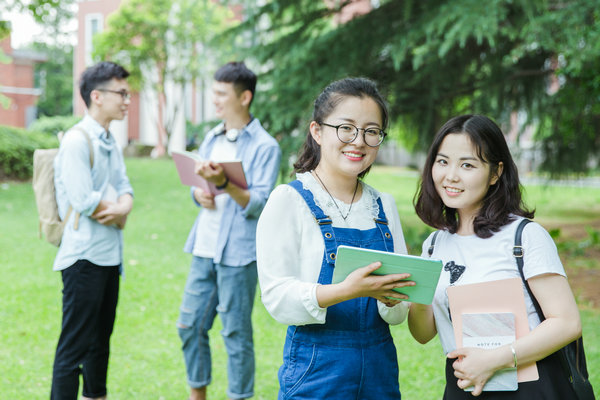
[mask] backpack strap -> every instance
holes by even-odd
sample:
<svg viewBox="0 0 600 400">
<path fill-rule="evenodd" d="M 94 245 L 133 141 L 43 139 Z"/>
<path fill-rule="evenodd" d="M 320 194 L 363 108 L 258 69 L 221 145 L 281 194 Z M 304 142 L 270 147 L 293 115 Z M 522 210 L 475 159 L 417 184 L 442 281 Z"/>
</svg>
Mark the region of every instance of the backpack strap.
<svg viewBox="0 0 600 400">
<path fill-rule="evenodd" d="M 439 233 L 439 230 L 435 232 L 432 238 L 432 240 L 428 249 L 428 253 L 429 257 L 431 257 L 433 253 L 435 244 L 436 238 Z"/>
<path fill-rule="evenodd" d="M 79 131 L 83 133 L 88 145 L 89 151 L 90 168 L 92 168 L 94 164 L 94 154 L 93 147 L 90 136 L 89 135 L 87 131 L 86 131 L 82 128 L 78 126 L 75 126 L 71 128 L 71 129 Z"/>
<path fill-rule="evenodd" d="M 70 129 L 79 131 L 83 133 L 88 145 L 89 152 L 90 168 L 93 168 L 94 162 L 94 154 L 93 147 L 90 136 L 87 131 L 82 128 L 78 126 L 75 126 Z M 81 213 L 77 212 L 75 214 L 74 226 L 73 224 L 74 230 L 78 230 L 80 214 Z M 72 207 L 70 204 L 62 224 L 65 224 L 69 217 L 72 211 Z"/>
</svg>

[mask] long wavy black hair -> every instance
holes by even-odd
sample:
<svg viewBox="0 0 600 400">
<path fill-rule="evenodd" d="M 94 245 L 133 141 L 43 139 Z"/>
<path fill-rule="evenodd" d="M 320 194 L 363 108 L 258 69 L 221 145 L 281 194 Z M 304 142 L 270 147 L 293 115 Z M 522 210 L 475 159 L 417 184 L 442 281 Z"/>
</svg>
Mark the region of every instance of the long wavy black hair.
<svg viewBox="0 0 600 400">
<path fill-rule="evenodd" d="M 479 115 L 463 115 L 452 118 L 443 125 L 437 133 L 427 155 L 418 190 L 413 200 L 417 215 L 427 224 L 437 229 L 446 229 L 451 233 L 456 233 L 459 226 L 457 210 L 446 206 L 437 192 L 432 177 L 432 168 L 444 139 L 448 134 L 459 133 L 466 134 L 475 147 L 479 159 L 490 166 L 490 177 L 497 173 L 499 164 L 503 164 L 503 170 L 496 183 L 490 186 L 483 200 L 482 206 L 474 220 L 474 231 L 477 236 L 483 238 L 490 237 L 502 227 L 512 221 L 515 215 L 533 219 L 535 211 L 527 209 L 522 200 L 521 186 L 517 168 L 514 162 L 502 131 L 492 120 L 485 116 Z"/>
<path fill-rule="evenodd" d="M 315 100 L 312 120 L 318 123 L 323 122 L 335 109 L 340 102 L 349 97 L 363 98 L 368 97 L 372 99 L 379 107 L 382 119 L 382 124 L 381 129 L 385 130 L 389 120 L 387 105 L 377 89 L 376 84 L 371 80 L 364 78 L 345 78 L 329 84 Z M 321 152 L 320 146 L 313 138 L 309 131 L 296 163 L 294 163 L 294 173 L 308 172 L 314 170 L 320 162 Z M 370 169 L 370 166 L 359 174 L 359 178 L 364 177 Z"/>
</svg>

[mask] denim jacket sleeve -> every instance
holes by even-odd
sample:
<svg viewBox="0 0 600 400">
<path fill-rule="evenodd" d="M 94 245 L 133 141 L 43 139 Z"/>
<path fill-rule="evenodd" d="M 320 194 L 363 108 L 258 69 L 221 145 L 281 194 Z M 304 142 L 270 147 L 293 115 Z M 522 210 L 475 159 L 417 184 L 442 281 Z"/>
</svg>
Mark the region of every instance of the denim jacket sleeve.
<svg viewBox="0 0 600 400">
<path fill-rule="evenodd" d="M 275 184 L 278 176 L 281 157 L 281 151 L 278 145 L 274 145 L 266 146 L 259 148 L 249 169 L 251 172 L 251 181 L 249 185 L 250 198 L 248 203 L 241 213 L 246 218 L 251 218 L 258 219 Z"/>
</svg>

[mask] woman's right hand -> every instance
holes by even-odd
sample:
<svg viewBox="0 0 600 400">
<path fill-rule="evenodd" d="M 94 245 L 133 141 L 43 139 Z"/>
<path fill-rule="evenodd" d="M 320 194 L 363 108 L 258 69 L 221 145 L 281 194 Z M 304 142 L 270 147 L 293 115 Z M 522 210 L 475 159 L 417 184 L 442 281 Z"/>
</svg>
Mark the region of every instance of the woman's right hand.
<svg viewBox="0 0 600 400">
<path fill-rule="evenodd" d="M 392 289 L 412 286 L 416 285 L 414 281 L 406 281 L 411 275 L 407 273 L 383 275 L 371 275 L 381 266 L 381 262 L 376 262 L 357 269 L 347 276 L 345 280 L 338 284 L 322 285 L 318 285 L 316 295 L 319 306 L 323 308 L 340 303 L 344 301 L 360 297 L 372 297 L 380 301 L 389 306 L 392 306 L 403 300 L 408 299 L 408 296 L 395 291 Z"/>
<path fill-rule="evenodd" d="M 396 304 L 401 301 L 409 299 L 407 295 L 396 292 L 392 289 L 414 286 L 416 282 L 407 280 L 411 275 L 408 273 L 381 275 L 376 275 L 372 273 L 382 266 L 381 262 L 376 262 L 357 269 L 347 276 L 341 284 L 348 292 L 352 294 L 351 298 L 362 297 L 372 297 L 389 306 Z"/>
</svg>

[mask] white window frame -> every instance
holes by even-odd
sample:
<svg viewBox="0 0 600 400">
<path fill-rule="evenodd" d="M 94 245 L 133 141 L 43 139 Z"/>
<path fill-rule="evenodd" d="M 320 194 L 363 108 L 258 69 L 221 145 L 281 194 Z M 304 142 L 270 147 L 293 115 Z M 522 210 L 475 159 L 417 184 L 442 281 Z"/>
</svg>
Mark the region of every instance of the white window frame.
<svg viewBox="0 0 600 400">
<path fill-rule="evenodd" d="M 86 67 L 93 64 L 92 56 L 93 48 L 93 36 L 98 33 L 102 32 L 104 28 L 104 15 L 100 13 L 93 13 L 85 15 L 85 61 Z M 97 31 L 92 33 L 92 29 L 94 21 L 97 23 Z"/>
</svg>

